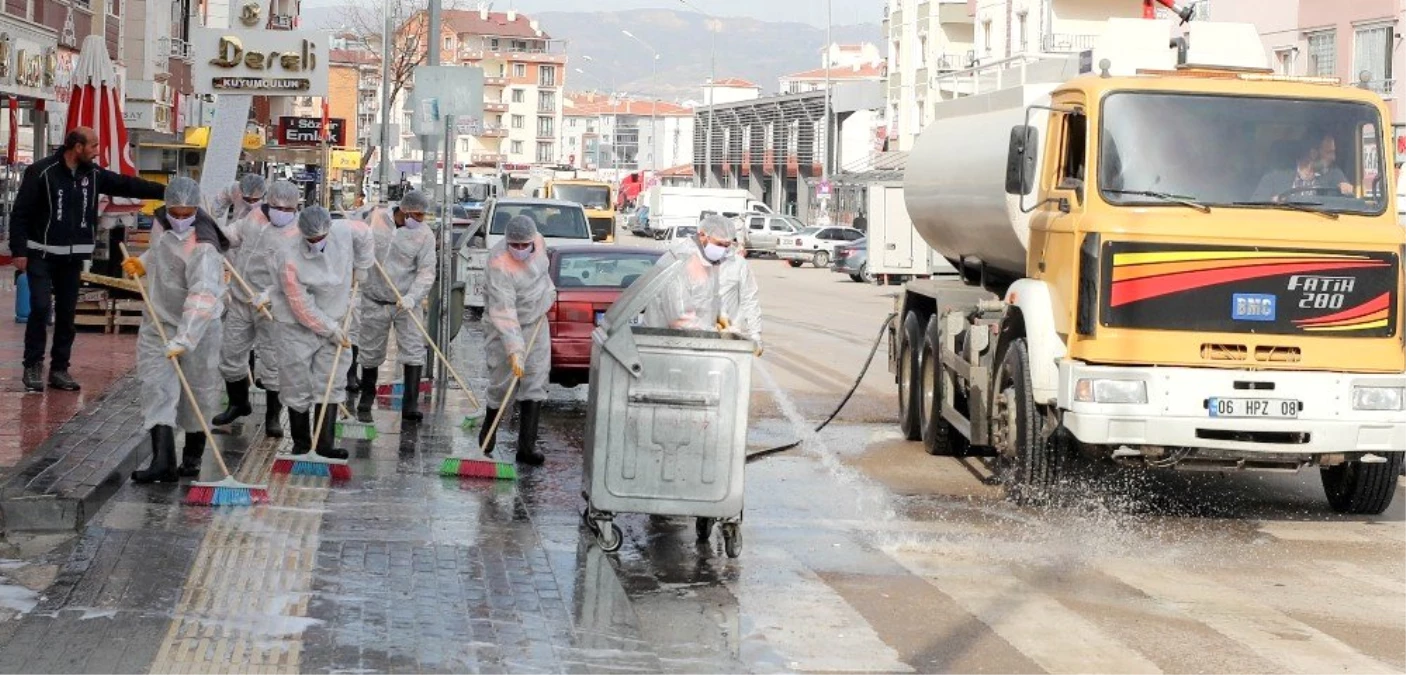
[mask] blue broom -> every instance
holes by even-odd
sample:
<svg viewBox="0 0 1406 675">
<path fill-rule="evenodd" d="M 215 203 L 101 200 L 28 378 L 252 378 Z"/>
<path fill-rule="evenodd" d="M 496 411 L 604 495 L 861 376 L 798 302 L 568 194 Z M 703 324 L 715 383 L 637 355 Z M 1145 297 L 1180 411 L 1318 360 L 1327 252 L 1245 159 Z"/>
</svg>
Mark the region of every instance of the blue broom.
<svg viewBox="0 0 1406 675">
<path fill-rule="evenodd" d="M 286 454 L 276 455 L 270 472 L 279 474 L 325 476 L 337 481 L 349 480 L 352 475 L 348 460 L 327 458 L 316 455 L 316 450 L 329 407 L 332 388 L 338 373 L 338 363 L 345 348 L 345 344 L 338 344 L 322 399 L 323 403 L 315 420 L 309 452 L 302 455 Z M 349 328 L 353 313 L 352 308 L 357 300 L 357 284 L 353 280 L 351 299 L 342 327 L 343 335 Z"/>
</svg>

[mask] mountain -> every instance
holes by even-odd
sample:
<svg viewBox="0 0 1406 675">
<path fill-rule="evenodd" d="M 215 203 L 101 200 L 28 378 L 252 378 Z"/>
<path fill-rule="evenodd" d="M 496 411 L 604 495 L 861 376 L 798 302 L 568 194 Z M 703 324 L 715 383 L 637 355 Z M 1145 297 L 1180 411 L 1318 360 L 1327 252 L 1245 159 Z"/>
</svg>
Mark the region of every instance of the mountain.
<svg viewBox="0 0 1406 675">
<path fill-rule="evenodd" d="M 710 74 L 710 36 L 706 18 L 696 13 L 661 9 L 625 11 L 545 12 L 531 15 L 553 39 L 563 41 L 570 58 L 565 80 L 567 90 L 607 90 L 659 96 L 674 100 L 696 100 L 702 97 L 701 87 Z M 800 22 L 768 22 L 742 17 L 719 18 L 720 30 L 716 39 L 716 72 L 719 79 L 734 77 L 748 80 L 760 86 L 764 94 L 775 93 L 780 75 L 819 68 L 827 31 Z M 833 25 L 833 40 L 843 43 L 869 42 L 882 45 L 879 24 Z M 339 27 L 345 16 L 339 7 L 304 7 L 303 25 L 329 29 Z M 650 51 L 622 33 L 626 29 L 660 52 L 656 73 L 652 75 Z"/>
</svg>

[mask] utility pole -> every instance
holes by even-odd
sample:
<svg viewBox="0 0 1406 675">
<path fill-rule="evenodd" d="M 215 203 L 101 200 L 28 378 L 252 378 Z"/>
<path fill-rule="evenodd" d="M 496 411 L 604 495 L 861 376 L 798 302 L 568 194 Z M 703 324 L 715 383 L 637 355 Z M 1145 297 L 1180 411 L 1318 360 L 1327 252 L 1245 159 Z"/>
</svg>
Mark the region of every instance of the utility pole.
<svg viewBox="0 0 1406 675">
<path fill-rule="evenodd" d="M 651 96 L 650 130 L 651 140 L 651 152 L 652 156 L 651 165 L 657 177 L 658 169 L 658 145 L 657 108 L 658 96 Z M 645 47 L 652 55 L 651 86 L 657 86 L 657 67 L 660 55 L 655 49 L 643 40 L 627 30 L 622 30 L 623 34 Z M 640 165 L 637 158 L 636 165 Z"/>
<path fill-rule="evenodd" d="M 437 147 L 434 135 L 421 136 L 422 157 L 422 188 L 437 204 L 443 200 L 442 186 L 438 185 L 436 165 Z M 426 33 L 427 49 L 426 66 L 439 66 L 441 62 L 441 14 L 442 0 L 428 0 L 428 25 Z M 452 138 L 446 140 L 452 142 Z"/>
<path fill-rule="evenodd" d="M 388 200 L 389 184 L 392 173 L 391 160 L 392 61 L 394 50 L 395 13 L 398 5 L 388 0 L 383 0 L 384 27 L 381 44 L 383 54 L 382 61 L 382 87 L 379 177 L 380 181 L 379 203 L 386 204 Z"/>
<path fill-rule="evenodd" d="M 705 173 L 702 179 L 701 187 L 708 187 L 712 178 L 712 159 L 715 94 L 716 81 L 716 52 L 717 34 L 720 29 L 720 24 L 715 17 L 696 6 L 688 0 L 678 0 L 684 5 L 703 15 L 708 22 L 709 29 L 711 36 L 709 84 L 706 97 L 707 114 L 705 138 Z"/>
</svg>

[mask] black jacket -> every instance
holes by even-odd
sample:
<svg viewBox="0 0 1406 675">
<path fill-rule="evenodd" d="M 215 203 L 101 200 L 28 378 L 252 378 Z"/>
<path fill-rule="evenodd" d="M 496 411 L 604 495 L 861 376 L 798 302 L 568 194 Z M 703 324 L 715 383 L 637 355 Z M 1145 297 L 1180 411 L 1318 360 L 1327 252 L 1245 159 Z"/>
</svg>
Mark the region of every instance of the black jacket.
<svg viewBox="0 0 1406 675">
<path fill-rule="evenodd" d="M 60 151 L 33 164 L 25 170 L 13 207 L 10 236 L 11 253 L 15 257 L 37 257 L 72 256 L 82 260 L 92 256 L 99 195 L 144 199 L 162 199 L 166 188 L 159 183 L 122 175 L 95 166 L 69 171 Z"/>
</svg>

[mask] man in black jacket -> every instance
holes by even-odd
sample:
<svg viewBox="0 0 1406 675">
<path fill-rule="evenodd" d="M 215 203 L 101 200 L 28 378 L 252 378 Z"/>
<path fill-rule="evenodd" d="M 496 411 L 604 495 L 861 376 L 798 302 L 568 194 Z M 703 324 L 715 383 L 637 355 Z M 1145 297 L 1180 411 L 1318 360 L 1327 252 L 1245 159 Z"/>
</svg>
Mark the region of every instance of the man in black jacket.
<svg viewBox="0 0 1406 675">
<path fill-rule="evenodd" d="M 93 255 L 99 195 L 144 199 L 161 199 L 164 195 L 164 185 L 108 171 L 93 163 L 100 151 L 99 139 L 92 128 L 79 127 L 69 132 L 60 150 L 26 168 L 15 200 L 11 221 L 10 244 L 16 269 L 28 275 L 32 319 L 26 323 L 23 382 L 28 391 L 43 391 L 43 357 L 47 341 L 47 320 L 52 306 L 54 313 L 54 333 L 48 386 L 67 391 L 79 391 L 80 385 L 67 373 L 75 334 L 75 311 L 83 263 Z"/>
</svg>

